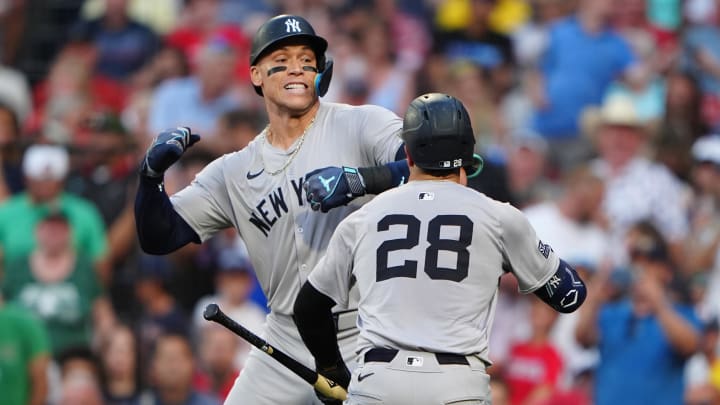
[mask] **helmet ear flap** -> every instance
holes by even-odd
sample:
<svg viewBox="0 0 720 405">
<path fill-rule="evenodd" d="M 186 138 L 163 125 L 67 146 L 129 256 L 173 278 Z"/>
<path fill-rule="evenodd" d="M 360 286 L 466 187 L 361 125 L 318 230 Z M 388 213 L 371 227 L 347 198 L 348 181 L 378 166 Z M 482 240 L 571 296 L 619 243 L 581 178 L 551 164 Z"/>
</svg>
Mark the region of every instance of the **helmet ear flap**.
<svg viewBox="0 0 720 405">
<path fill-rule="evenodd" d="M 314 82 L 316 94 L 320 97 L 322 97 L 327 93 L 332 77 L 334 63 L 331 57 L 326 57 L 325 66 L 317 75 Z"/>
<path fill-rule="evenodd" d="M 467 178 L 470 179 L 476 177 L 481 173 L 484 166 L 484 162 L 483 158 L 479 155 L 475 153 L 473 155 L 473 161 L 472 165 L 468 166 L 468 169 L 472 169 L 473 171 L 472 172 L 467 174 Z"/>
</svg>

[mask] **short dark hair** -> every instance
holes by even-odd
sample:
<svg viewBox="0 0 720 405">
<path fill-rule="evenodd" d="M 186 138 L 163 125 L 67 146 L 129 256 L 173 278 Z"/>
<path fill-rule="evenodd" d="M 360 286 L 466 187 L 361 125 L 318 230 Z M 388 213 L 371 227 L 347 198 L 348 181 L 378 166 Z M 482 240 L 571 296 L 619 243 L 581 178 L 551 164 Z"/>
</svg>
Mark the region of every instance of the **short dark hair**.
<svg viewBox="0 0 720 405">
<path fill-rule="evenodd" d="M 149 357 L 152 362 L 157 354 L 159 345 L 163 342 L 168 340 L 175 339 L 182 341 L 186 346 L 191 356 L 194 356 L 194 352 L 193 348 L 192 343 L 187 335 L 178 331 L 164 331 L 153 341 L 150 347 L 149 353 Z"/>
<path fill-rule="evenodd" d="M 73 360 L 80 360 L 85 361 L 93 367 L 95 373 L 99 376 L 99 371 L 100 369 L 98 360 L 94 352 L 87 346 L 81 345 L 70 346 L 62 350 L 56 354 L 55 359 L 59 366 L 62 374 L 65 371 L 63 370 L 67 363 Z"/>
<path fill-rule="evenodd" d="M 446 177 L 452 175 L 460 175 L 460 168 L 448 169 L 427 169 L 418 167 L 421 171 L 424 174 L 439 178 Z"/>
</svg>

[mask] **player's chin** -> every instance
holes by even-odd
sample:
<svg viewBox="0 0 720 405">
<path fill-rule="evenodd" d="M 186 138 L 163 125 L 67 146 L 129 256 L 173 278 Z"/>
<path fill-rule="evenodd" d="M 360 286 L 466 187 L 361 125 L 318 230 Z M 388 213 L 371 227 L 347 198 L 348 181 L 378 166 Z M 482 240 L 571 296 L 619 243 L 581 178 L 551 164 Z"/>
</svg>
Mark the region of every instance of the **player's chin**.
<svg viewBox="0 0 720 405">
<path fill-rule="evenodd" d="M 300 113 L 304 112 L 308 110 L 314 105 L 317 100 L 313 92 L 312 94 L 302 95 L 295 95 L 291 97 L 289 96 L 284 98 L 280 100 L 280 104 L 288 110 L 293 112 Z"/>
</svg>

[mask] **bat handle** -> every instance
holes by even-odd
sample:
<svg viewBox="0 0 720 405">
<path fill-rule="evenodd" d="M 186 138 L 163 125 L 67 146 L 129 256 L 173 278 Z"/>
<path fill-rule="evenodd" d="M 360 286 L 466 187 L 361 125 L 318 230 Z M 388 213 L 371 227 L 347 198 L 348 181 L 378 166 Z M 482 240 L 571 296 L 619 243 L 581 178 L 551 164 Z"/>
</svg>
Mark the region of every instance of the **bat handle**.
<svg viewBox="0 0 720 405">
<path fill-rule="evenodd" d="M 331 380 L 325 377 L 318 373 L 318 377 L 316 381 L 313 385 L 314 388 L 325 396 L 331 398 L 337 399 L 343 401 L 347 399 L 347 391 L 341 386 L 337 384 Z"/>
</svg>

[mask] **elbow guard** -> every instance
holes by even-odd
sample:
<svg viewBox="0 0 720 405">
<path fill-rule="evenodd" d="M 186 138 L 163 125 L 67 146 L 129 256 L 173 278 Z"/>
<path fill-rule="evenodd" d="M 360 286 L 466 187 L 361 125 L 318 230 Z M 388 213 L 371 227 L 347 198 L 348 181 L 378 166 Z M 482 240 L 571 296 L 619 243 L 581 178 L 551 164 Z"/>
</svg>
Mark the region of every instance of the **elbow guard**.
<svg viewBox="0 0 720 405">
<path fill-rule="evenodd" d="M 580 278 L 576 271 L 567 263 L 564 260 L 560 259 L 558 268 L 554 275 L 549 279 L 547 283 L 533 293 L 557 311 L 563 313 L 571 313 L 581 306 L 585 299 L 587 293 L 585 284 Z"/>
</svg>

